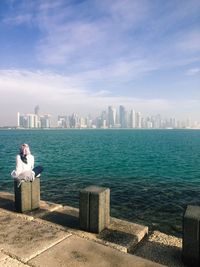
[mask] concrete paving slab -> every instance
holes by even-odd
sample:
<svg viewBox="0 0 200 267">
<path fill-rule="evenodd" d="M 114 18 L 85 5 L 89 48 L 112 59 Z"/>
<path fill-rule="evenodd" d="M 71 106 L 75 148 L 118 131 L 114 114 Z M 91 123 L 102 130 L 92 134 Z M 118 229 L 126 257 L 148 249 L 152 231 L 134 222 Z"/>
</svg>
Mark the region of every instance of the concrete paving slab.
<svg viewBox="0 0 200 267">
<path fill-rule="evenodd" d="M 66 231 L 62 231 L 56 228 L 46 224 L 42 224 L 37 221 L 24 219 L 11 212 L 4 212 L 0 209 L 0 247 L 3 251 L 7 252 L 11 255 L 13 255 L 21 261 L 26 262 L 33 257 L 34 257 L 50 247 L 56 244 L 71 235 L 71 234 Z"/>
<path fill-rule="evenodd" d="M 164 265 L 157 264 L 132 255 L 123 253 L 116 250 L 91 241 L 80 238 L 75 236 L 71 236 L 53 247 L 47 250 L 33 259 L 28 262 L 30 264 L 37 267 L 42 267 L 46 266 L 51 267 L 95 267 L 120 267 L 124 266 L 129 267 L 160 267 Z"/>
<path fill-rule="evenodd" d="M 3 267 L 30 267 L 30 266 L 19 261 L 10 257 L 7 257 L 7 258 L 1 261 L 0 259 L 0 266 Z"/>
<path fill-rule="evenodd" d="M 0 252 L 0 262 L 6 259 L 7 257 L 8 259 L 8 255 L 4 254 L 5 253 Z M 1 266 L 1 265 L 0 264 L 0 266 Z"/>
</svg>

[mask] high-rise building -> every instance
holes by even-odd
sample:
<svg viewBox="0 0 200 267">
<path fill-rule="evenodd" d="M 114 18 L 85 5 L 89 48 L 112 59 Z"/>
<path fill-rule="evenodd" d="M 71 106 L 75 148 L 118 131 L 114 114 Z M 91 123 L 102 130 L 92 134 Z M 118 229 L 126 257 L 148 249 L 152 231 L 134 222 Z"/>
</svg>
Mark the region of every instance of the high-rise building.
<svg viewBox="0 0 200 267">
<path fill-rule="evenodd" d="M 116 109 L 111 106 L 109 106 L 108 109 L 108 127 L 111 128 L 115 127 L 116 119 Z"/>
<path fill-rule="evenodd" d="M 79 128 L 80 123 L 79 122 L 79 118 L 77 114 L 75 113 L 73 113 L 70 117 L 70 128 Z"/>
<path fill-rule="evenodd" d="M 20 114 L 21 113 L 17 112 L 17 127 L 20 127 Z"/>
<path fill-rule="evenodd" d="M 140 112 L 136 112 L 136 128 L 141 128 L 142 126 L 142 117 Z"/>
<path fill-rule="evenodd" d="M 17 115 L 17 127 L 22 128 L 28 128 L 29 127 L 28 124 L 28 119 L 27 115 L 21 114 L 18 112 Z"/>
<path fill-rule="evenodd" d="M 34 113 L 24 114 L 17 113 L 17 127 L 22 128 L 50 128 L 51 126 L 51 116 L 52 115 L 48 114 L 41 116 L 39 114 L 39 106 L 37 105 L 34 110 Z"/>
<path fill-rule="evenodd" d="M 130 128 L 136 128 L 136 114 L 134 110 L 132 109 L 130 113 Z"/>
<path fill-rule="evenodd" d="M 38 128 L 38 116 L 35 114 L 27 114 L 28 122 L 28 128 Z"/>
<path fill-rule="evenodd" d="M 42 116 L 40 116 L 41 128 L 50 128 L 51 126 L 51 115 L 50 114 L 46 114 Z"/>
<path fill-rule="evenodd" d="M 108 125 L 107 120 L 108 122 L 108 116 L 106 111 L 104 111 L 106 110 L 102 111 L 101 116 L 101 124 L 100 128 L 107 128 L 107 123 Z"/>
<path fill-rule="evenodd" d="M 39 105 L 37 105 L 34 110 L 34 112 L 38 117 L 39 115 L 39 108 L 40 110 Z"/>
<path fill-rule="evenodd" d="M 65 116 L 60 116 L 59 114 L 58 118 L 57 125 L 59 128 L 67 128 L 67 117 Z"/>
<path fill-rule="evenodd" d="M 124 106 L 120 105 L 119 108 L 119 123 L 122 129 L 123 128 L 127 128 L 127 114 L 125 109 Z"/>
</svg>

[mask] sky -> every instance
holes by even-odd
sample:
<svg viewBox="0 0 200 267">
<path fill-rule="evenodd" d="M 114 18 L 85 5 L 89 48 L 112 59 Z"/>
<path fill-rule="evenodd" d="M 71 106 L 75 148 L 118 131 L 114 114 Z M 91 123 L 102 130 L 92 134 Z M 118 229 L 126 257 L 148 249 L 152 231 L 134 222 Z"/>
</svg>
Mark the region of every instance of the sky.
<svg viewBox="0 0 200 267">
<path fill-rule="evenodd" d="M 40 113 L 49 113 L 54 116 L 61 115 L 68 115 L 74 112 L 84 115 L 91 114 L 98 114 L 110 105 L 116 107 L 121 104 L 130 109 L 141 112 L 144 116 L 160 114 L 167 117 L 188 118 L 200 121 L 200 0 L 90 0 L 0 0 L 0 126 L 16 125 L 16 113 L 33 113 L 35 105 L 40 105 Z"/>
</svg>

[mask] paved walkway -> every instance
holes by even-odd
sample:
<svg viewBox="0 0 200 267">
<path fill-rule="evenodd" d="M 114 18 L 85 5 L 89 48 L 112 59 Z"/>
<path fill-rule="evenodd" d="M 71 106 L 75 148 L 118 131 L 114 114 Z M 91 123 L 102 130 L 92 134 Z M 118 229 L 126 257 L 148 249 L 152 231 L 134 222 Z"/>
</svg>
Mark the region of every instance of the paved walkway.
<svg viewBox="0 0 200 267">
<path fill-rule="evenodd" d="M 24 266 L 41 267 L 80 267 L 134 267 L 158 267 L 164 266 L 127 253 L 145 233 L 146 228 L 119 220 L 113 219 L 110 228 L 100 235 L 96 235 L 79 230 L 77 218 L 77 209 L 70 207 L 64 207 L 52 203 L 42 202 L 40 210 L 24 215 L 15 212 L 13 206 L 13 195 L 1 192 L 0 195 L 0 267 L 20 267 Z M 132 230 L 135 230 L 135 234 L 131 235 Z"/>
</svg>

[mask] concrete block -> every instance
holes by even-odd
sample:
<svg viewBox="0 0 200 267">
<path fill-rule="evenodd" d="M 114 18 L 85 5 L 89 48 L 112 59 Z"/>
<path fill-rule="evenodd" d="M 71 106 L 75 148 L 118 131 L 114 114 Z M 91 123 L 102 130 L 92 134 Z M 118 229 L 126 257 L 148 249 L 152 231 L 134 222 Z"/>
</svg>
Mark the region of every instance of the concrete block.
<svg viewBox="0 0 200 267">
<path fill-rule="evenodd" d="M 89 231 L 90 226 L 89 219 L 89 192 L 85 190 L 81 190 L 80 192 L 79 201 L 79 214 L 80 228 L 84 230 Z"/>
<path fill-rule="evenodd" d="M 40 205 L 40 179 L 38 178 L 34 178 L 36 179 L 32 182 L 31 183 L 31 188 L 32 186 L 31 193 L 31 210 L 38 209 Z"/>
<path fill-rule="evenodd" d="M 15 200 L 15 207 L 18 212 L 23 212 L 30 211 L 31 209 L 31 183 L 29 182 L 22 182 L 20 186 L 18 188 L 18 182 L 16 181 L 14 181 Z"/>
<path fill-rule="evenodd" d="M 189 266 L 200 266 L 200 206 L 194 206 L 188 205 L 185 211 L 183 219 L 183 241 L 182 258 L 184 263 Z"/>
<path fill-rule="evenodd" d="M 40 180 L 41 179 L 37 178 L 32 182 L 22 182 L 20 186 L 18 188 L 18 182 L 14 180 L 15 203 L 15 207 L 18 212 L 24 212 L 33 210 L 39 208 L 40 196 Z"/>
<path fill-rule="evenodd" d="M 104 229 L 110 224 L 110 189 L 102 187 L 94 186 L 90 186 L 80 191 L 79 220 L 80 218 L 80 228 L 87 231 L 97 233 L 101 232 Z"/>
</svg>

